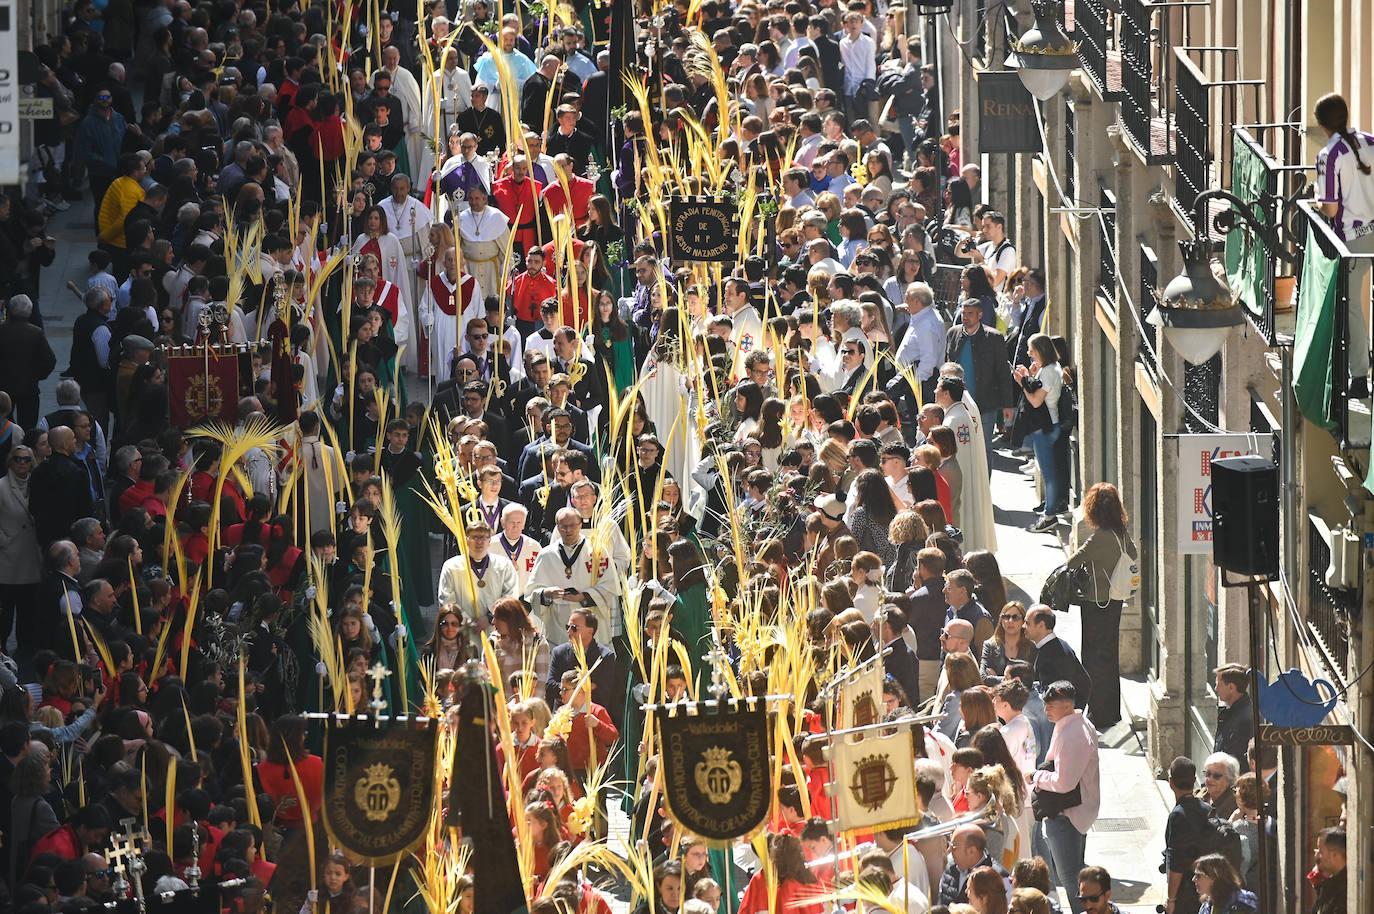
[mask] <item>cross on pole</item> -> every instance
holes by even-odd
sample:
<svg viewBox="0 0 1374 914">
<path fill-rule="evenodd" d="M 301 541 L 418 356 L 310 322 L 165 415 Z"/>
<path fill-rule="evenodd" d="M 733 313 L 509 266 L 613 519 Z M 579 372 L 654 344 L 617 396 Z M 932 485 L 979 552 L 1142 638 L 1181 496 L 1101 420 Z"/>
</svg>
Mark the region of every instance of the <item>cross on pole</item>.
<svg viewBox="0 0 1374 914">
<path fill-rule="evenodd" d="M 373 710 L 374 721 L 386 707 L 386 702 L 382 696 L 382 686 L 385 679 L 391 675 L 391 671 L 382 663 L 377 662 L 368 670 L 367 675 L 373 680 L 373 699 L 368 706 Z"/>
<path fill-rule="evenodd" d="M 131 817 L 120 820 L 124 833 L 111 835 L 113 849 L 105 856 L 118 871 L 118 878 L 113 888 L 117 895 L 121 895 L 128 890 L 131 882 L 140 910 L 144 910 L 146 905 L 141 878 L 146 866 L 137 845 L 138 837 L 136 833 L 137 819 Z"/>
</svg>

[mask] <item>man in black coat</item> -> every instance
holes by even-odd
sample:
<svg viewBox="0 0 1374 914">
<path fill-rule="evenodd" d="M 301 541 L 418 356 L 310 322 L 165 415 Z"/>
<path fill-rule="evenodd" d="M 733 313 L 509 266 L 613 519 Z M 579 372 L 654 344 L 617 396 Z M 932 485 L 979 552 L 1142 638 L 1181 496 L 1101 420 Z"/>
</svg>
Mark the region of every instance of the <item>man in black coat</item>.
<svg viewBox="0 0 1374 914">
<path fill-rule="evenodd" d="M 76 449 L 75 433 L 70 427 L 60 426 L 50 430 L 48 438 L 52 453 L 32 473 L 30 485 L 30 511 L 35 520 L 39 541 L 43 546 L 66 537 L 75 521 L 92 515 L 94 504 L 89 474 L 85 465 L 73 455 Z"/>
<path fill-rule="evenodd" d="M 1081 710 L 1087 707 L 1092 685 L 1090 676 L 1072 648 L 1055 634 L 1055 613 L 1050 607 L 1040 604 L 1028 611 L 1026 618 L 1026 634 L 1035 644 L 1038 652 L 1035 661 L 1036 678 L 1043 687 L 1060 680 L 1071 682 L 1076 690 L 1075 708 Z"/>
<path fill-rule="evenodd" d="M 1214 751 L 1230 754 L 1239 761 L 1241 774 L 1249 770 L 1247 748 L 1254 732 L 1252 700 L 1248 693 L 1250 673 L 1242 664 L 1227 664 L 1214 669 L 1215 685 L 1219 703 L 1217 723 L 1214 742 Z"/>
<path fill-rule="evenodd" d="M 928 547 L 919 551 L 913 583 L 917 586 L 908 596 L 910 607 L 909 621 L 917 642 L 918 680 L 919 692 L 924 695 L 934 695 L 943 663 L 940 634 L 945 621 L 946 601 L 943 593 L 946 558 L 941 550 Z"/>
<path fill-rule="evenodd" d="M 882 639 L 887 652 L 883 657 L 885 675 L 895 680 L 905 693 L 907 707 L 916 708 L 921 702 L 917 658 L 903 638 L 907 625 L 906 617 L 899 608 L 889 607 L 879 615 L 882 626 Z"/>
<path fill-rule="evenodd" d="M 843 70 L 838 41 L 831 35 L 829 24 L 824 16 L 819 15 L 811 17 L 806 34 L 815 43 L 825 85 L 832 87 L 840 87 L 844 86 Z"/>
<path fill-rule="evenodd" d="M 1171 764 L 1169 771 L 1169 784 L 1177 800 L 1166 821 L 1164 854 L 1167 877 L 1168 914 L 1196 914 L 1201 903 L 1192 875 L 1195 859 L 1208 850 L 1204 846 L 1206 822 L 1212 811 L 1210 806 L 1194 795 L 1196 776 L 1196 763 L 1185 757 L 1177 757 Z"/>
<path fill-rule="evenodd" d="M 561 677 L 566 671 L 582 669 L 575 645 L 580 645 L 585 661 L 586 668 L 590 670 L 590 700 L 606 708 L 613 720 L 620 720 L 622 715 L 623 695 L 617 695 L 615 690 L 616 662 L 614 651 L 596 639 L 599 623 L 594 613 L 576 609 L 570 613 L 567 631 L 569 641 L 555 647 L 552 651 L 546 687 L 546 700 L 551 708 L 555 709 L 563 703 L 560 699 Z"/>
<path fill-rule="evenodd" d="M 56 366 L 56 357 L 42 329 L 29 322 L 34 304 L 28 295 L 20 294 L 11 297 L 6 307 L 9 319 L 0 326 L 0 389 L 8 392 L 13 400 L 15 421 L 23 429 L 33 429 L 39 418 L 39 382 L 49 376 Z"/>
</svg>

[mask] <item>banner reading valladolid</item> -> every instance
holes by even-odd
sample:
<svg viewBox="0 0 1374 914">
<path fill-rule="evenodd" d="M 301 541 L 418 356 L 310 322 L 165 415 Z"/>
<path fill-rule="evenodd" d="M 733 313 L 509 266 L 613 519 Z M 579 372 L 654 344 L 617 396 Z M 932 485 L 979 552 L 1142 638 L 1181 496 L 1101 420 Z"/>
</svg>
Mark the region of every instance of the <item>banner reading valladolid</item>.
<svg viewBox="0 0 1374 914">
<path fill-rule="evenodd" d="M 1211 461 L 1228 457 L 1262 454 L 1259 449 L 1268 447 L 1269 437 L 1243 434 L 1181 434 L 1174 437 L 1178 445 L 1177 532 L 1177 552 L 1212 555 Z"/>
<path fill-rule="evenodd" d="M 435 802 L 433 768 L 437 730 L 432 722 L 405 721 L 375 724 L 370 720 L 331 721 L 325 729 L 323 818 L 330 841 L 373 866 L 389 866 L 409 850 L 423 835 Z"/>
<path fill-rule="evenodd" d="M 771 801 L 767 718 L 763 703 L 752 698 L 727 702 L 713 710 L 702 704 L 693 706 L 698 713 L 689 713 L 690 702 L 668 706 L 654 715 L 661 739 L 665 801 L 670 816 L 687 830 L 716 843 L 749 834 L 765 822 Z"/>
</svg>

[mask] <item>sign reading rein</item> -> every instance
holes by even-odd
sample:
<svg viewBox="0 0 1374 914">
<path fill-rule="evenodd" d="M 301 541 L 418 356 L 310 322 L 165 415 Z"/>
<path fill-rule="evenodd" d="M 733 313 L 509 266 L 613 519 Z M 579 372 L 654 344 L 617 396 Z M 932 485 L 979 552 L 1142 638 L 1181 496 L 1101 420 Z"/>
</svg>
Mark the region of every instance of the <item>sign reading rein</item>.
<svg viewBox="0 0 1374 914">
<path fill-rule="evenodd" d="M 1041 139 L 1036 119 L 1035 101 L 1014 71 L 985 71 L 978 74 L 979 149 L 981 153 L 1032 153 L 1041 151 Z"/>
</svg>

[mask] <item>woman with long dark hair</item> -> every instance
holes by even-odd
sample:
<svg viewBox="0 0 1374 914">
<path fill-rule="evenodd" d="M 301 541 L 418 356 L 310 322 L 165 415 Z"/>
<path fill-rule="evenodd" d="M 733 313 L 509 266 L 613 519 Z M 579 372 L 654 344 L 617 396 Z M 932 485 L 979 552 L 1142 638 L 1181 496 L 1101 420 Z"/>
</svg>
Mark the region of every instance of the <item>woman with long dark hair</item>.
<svg viewBox="0 0 1374 914">
<path fill-rule="evenodd" d="M 282 716 L 273 725 L 267 760 L 256 763 L 256 769 L 263 791 L 273 798 L 276 810 L 275 824 L 288 831 L 303 827 L 308 820 L 314 822 L 322 801 L 323 759 L 306 751 L 306 722 L 304 717 Z M 293 766 L 296 777 L 300 780 L 308 809 L 302 810 L 292 774 Z"/>
<path fill-rule="evenodd" d="M 816 875 L 808 867 L 804 850 L 799 838 L 788 831 L 772 835 L 769 844 L 769 852 L 776 888 L 771 909 L 778 911 L 786 911 L 798 914 L 823 914 L 826 908 L 821 899 L 823 890 Z M 763 869 L 751 879 L 738 907 L 741 912 L 753 912 L 770 909 L 768 894 L 769 879 Z"/>
<path fill-rule="evenodd" d="M 759 427 L 756 436 L 761 448 L 761 465 L 772 473 L 776 473 L 785 440 L 784 420 L 787 408 L 785 403 L 777 397 L 769 397 L 764 401 L 761 411 Z"/>
<path fill-rule="evenodd" d="M 677 595 L 672 617 L 672 625 L 683 637 L 689 647 L 689 657 L 695 662 L 702 652 L 711 647 L 712 618 L 709 591 L 707 585 L 707 562 L 699 548 L 692 540 L 682 539 L 671 544 L 667 552 L 672 574 L 672 591 Z"/>
<path fill-rule="evenodd" d="M 973 209 L 974 203 L 971 190 L 963 178 L 956 178 L 949 181 L 946 186 L 944 198 L 946 202 L 944 225 L 972 230 L 973 222 Z"/>
<path fill-rule="evenodd" d="M 735 441 L 741 441 L 749 437 L 756 437 L 759 428 L 764 397 L 762 388 L 753 380 L 741 381 L 734 389 L 733 406 L 734 415 L 738 423 L 733 437 Z"/>
<path fill-rule="evenodd" d="M 1121 719 L 1119 677 L 1120 621 L 1125 601 L 1113 598 L 1111 585 L 1113 573 L 1124 555 L 1137 560 L 1137 549 L 1126 528 L 1128 518 L 1117 488 L 1109 483 L 1098 483 L 1091 488 L 1084 499 L 1084 517 L 1092 532 L 1067 562 L 1068 569 L 1084 569 L 1081 576 L 1079 604 L 1082 621 L 1082 661 L 1094 684 L 1086 712 L 1099 730 L 1106 730 Z"/>
<path fill-rule="evenodd" d="M 896 557 L 896 548 L 888 537 L 888 528 L 898 512 L 893 496 L 884 476 L 878 470 L 868 469 L 859 474 L 852 485 L 852 499 L 855 505 L 849 524 L 860 550 L 873 552 L 881 558 L 885 567 L 893 565 Z"/>
<path fill-rule="evenodd" d="M 462 631 L 462 619 L 459 611 L 452 603 L 442 606 L 436 620 L 432 636 L 424 645 L 421 652 L 422 658 L 433 658 L 436 670 L 457 668 L 465 658 L 467 647 Z"/>
<path fill-rule="evenodd" d="M 982 323 L 986 326 L 995 328 L 997 323 L 997 309 L 998 301 L 997 294 L 990 283 L 986 269 L 980 264 L 968 264 L 961 270 L 961 300 L 971 298 L 979 300 L 982 308 Z"/>
<path fill-rule="evenodd" d="M 624 392 L 634 385 L 636 378 L 635 342 L 629 325 L 624 321 L 614 298 L 609 290 L 604 290 L 599 293 L 585 336 L 587 343 L 595 354 L 595 370 L 604 374 L 609 372 L 609 377 L 597 379 L 612 385 L 611 389 Z"/>
</svg>

